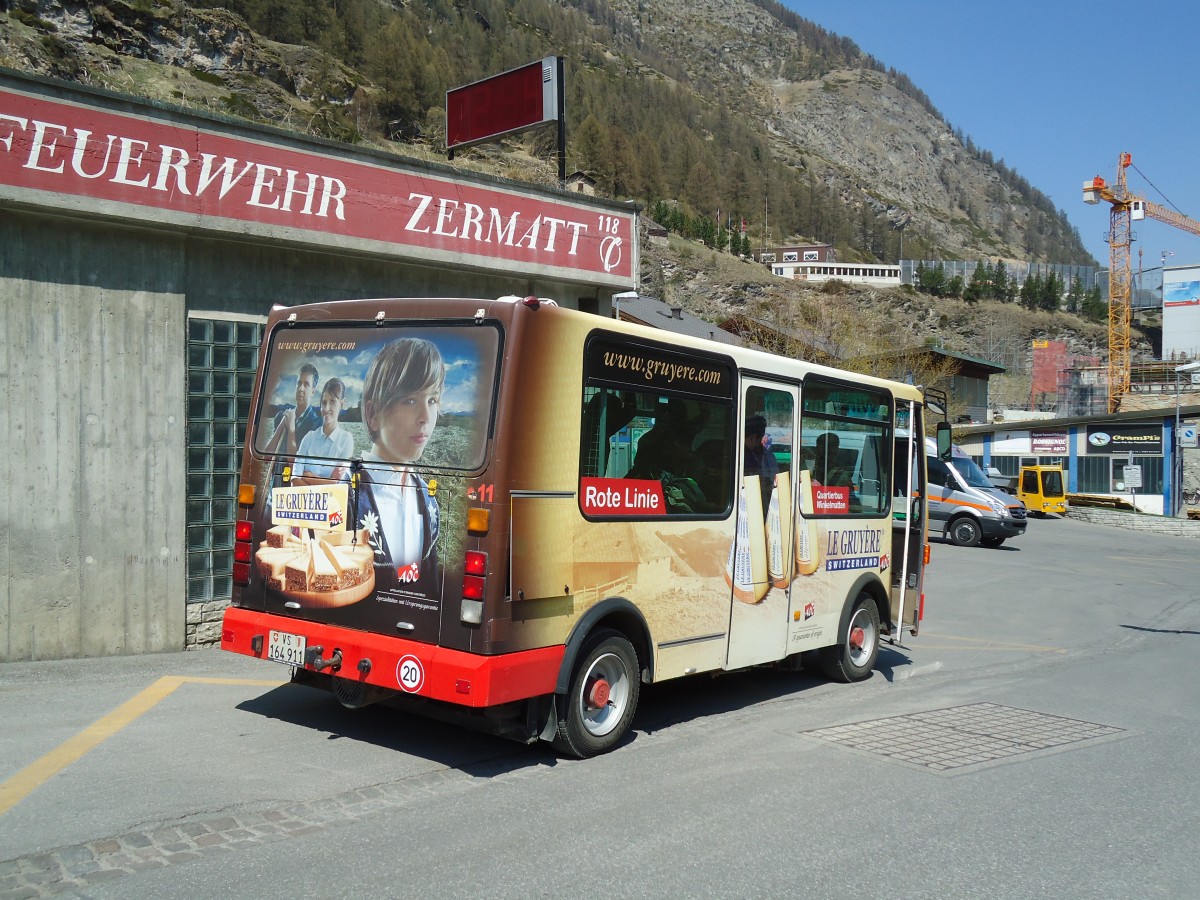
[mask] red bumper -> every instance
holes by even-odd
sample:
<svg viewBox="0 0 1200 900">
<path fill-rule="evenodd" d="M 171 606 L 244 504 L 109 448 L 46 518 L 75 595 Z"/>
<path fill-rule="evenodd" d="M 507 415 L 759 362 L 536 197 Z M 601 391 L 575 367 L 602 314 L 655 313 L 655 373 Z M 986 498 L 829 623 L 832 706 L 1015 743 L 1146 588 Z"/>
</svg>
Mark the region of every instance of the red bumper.
<svg viewBox="0 0 1200 900">
<path fill-rule="evenodd" d="M 460 705 L 481 708 L 553 693 L 566 647 L 558 646 L 491 656 L 478 655 L 397 638 L 231 607 L 225 610 L 221 644 L 222 649 L 265 660 L 271 630 L 304 636 L 308 647 L 324 647 L 323 658 L 329 659 L 337 649 L 341 652 L 342 664 L 335 674 L 346 679 Z M 369 660 L 369 666 L 359 666 L 363 659 Z M 314 665 L 304 667 L 315 672 Z"/>
</svg>

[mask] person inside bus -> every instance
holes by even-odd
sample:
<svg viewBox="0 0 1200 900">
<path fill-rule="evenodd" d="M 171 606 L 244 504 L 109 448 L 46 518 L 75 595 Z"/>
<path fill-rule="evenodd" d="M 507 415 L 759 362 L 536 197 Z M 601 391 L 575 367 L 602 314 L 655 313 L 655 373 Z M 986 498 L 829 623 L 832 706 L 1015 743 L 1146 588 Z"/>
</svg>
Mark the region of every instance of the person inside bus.
<svg viewBox="0 0 1200 900">
<path fill-rule="evenodd" d="M 815 447 L 816 457 L 812 472 L 812 483 L 825 486 L 848 486 L 852 484 L 852 475 L 841 464 L 839 457 L 840 440 L 837 434 L 832 432 L 825 432 L 817 437 Z"/>
<path fill-rule="evenodd" d="M 350 460 L 354 450 L 354 440 L 349 431 L 340 427 L 339 420 L 345 398 L 345 385 L 339 378 L 332 378 L 327 381 L 321 393 L 320 411 L 322 419 L 322 427 L 311 431 L 301 440 L 294 469 L 301 476 L 292 480 L 296 484 L 316 484 L 340 481 L 347 475 L 347 465 L 335 460 Z"/>
<path fill-rule="evenodd" d="M 277 412 L 274 422 L 274 432 L 263 452 L 268 453 L 282 452 L 294 455 L 298 452 L 300 443 L 308 433 L 320 427 L 322 421 L 320 411 L 310 403 L 319 381 L 318 370 L 311 363 L 305 363 L 299 370 L 295 393 L 295 404 L 286 404 Z"/>
<path fill-rule="evenodd" d="M 402 337 L 386 345 L 371 362 L 363 387 L 362 414 L 373 446 L 363 458 L 364 465 L 355 513 L 356 526 L 366 529 L 375 552 L 376 588 L 419 593 L 429 597 L 437 596 L 440 577 L 436 548 L 439 532 L 439 508 L 426 483 L 413 468 L 427 448 L 437 422 L 447 368 L 437 347 L 428 340 Z"/>
<path fill-rule="evenodd" d="M 634 467 L 628 477 L 659 479 L 665 473 L 678 477 L 693 477 L 699 474 L 700 466 L 692 447 L 695 437 L 704 426 L 707 418 L 707 409 L 702 409 L 696 416 L 688 418 L 686 402 L 680 398 L 673 398 L 664 406 L 660 404 L 654 426 L 639 439 Z"/>
<path fill-rule="evenodd" d="M 747 418 L 744 439 L 744 475 L 759 477 L 762 498 L 762 511 L 765 519 L 779 466 L 778 461 L 773 452 L 765 447 L 764 438 L 766 434 L 767 420 L 763 415 L 753 415 Z"/>
<path fill-rule="evenodd" d="M 852 471 L 846 467 L 840 453 L 840 439 L 835 432 L 825 432 L 818 436 L 815 446 L 816 459 L 812 471 L 812 485 L 817 486 L 844 486 L 849 488 L 848 499 L 848 510 L 853 513 L 862 511 L 861 496 L 855 488 Z"/>
</svg>

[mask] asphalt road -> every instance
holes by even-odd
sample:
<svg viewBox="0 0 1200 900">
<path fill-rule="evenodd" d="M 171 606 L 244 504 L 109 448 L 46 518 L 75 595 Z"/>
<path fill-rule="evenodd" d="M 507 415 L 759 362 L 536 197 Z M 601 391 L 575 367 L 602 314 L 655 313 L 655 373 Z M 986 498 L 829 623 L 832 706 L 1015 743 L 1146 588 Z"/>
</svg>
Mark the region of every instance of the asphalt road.
<svg viewBox="0 0 1200 900">
<path fill-rule="evenodd" d="M 879 671 L 862 685 L 834 685 L 806 673 L 760 670 L 677 681 L 645 689 L 633 739 L 608 756 L 581 762 L 377 707 L 351 713 L 320 692 L 282 684 L 288 670 L 215 651 L 117 659 L 0 665 L 0 899 L 48 895 L 108 898 L 215 897 L 680 897 L 1179 898 L 1196 896 L 1200 823 L 1200 721 L 1194 688 L 1200 681 L 1200 542 L 1062 520 L 1032 520 L 1027 535 L 996 550 L 934 544 L 922 633 L 902 647 L 884 649 Z"/>
</svg>

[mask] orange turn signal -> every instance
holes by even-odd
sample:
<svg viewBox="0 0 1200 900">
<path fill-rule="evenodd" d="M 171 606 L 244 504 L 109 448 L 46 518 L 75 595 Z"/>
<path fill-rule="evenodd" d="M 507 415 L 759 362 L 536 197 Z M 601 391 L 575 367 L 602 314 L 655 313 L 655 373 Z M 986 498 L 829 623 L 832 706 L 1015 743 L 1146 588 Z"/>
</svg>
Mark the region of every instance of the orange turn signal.
<svg viewBox="0 0 1200 900">
<path fill-rule="evenodd" d="M 490 523 L 490 510 L 483 508 L 468 508 L 467 513 L 467 527 L 469 532 L 476 534 L 485 534 L 489 531 Z"/>
<path fill-rule="evenodd" d="M 240 484 L 238 491 L 238 499 L 239 505 L 246 506 L 253 506 L 256 498 L 256 487 L 252 484 Z"/>
</svg>

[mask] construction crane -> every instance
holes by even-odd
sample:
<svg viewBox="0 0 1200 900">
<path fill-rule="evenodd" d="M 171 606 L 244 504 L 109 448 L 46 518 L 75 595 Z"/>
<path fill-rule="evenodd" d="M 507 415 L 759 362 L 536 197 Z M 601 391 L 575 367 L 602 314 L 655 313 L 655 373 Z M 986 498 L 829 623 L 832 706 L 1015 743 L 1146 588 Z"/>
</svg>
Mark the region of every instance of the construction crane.
<svg viewBox="0 0 1200 900">
<path fill-rule="evenodd" d="M 1131 153 L 1120 153 L 1116 183 L 1111 187 L 1099 176 L 1083 183 L 1083 200 L 1091 205 L 1103 200 L 1110 203 L 1110 228 L 1107 236 L 1110 249 L 1108 337 L 1108 413 L 1118 412 L 1123 395 L 1129 391 L 1131 370 L 1130 349 L 1132 267 L 1131 261 L 1132 221 L 1143 219 L 1147 216 L 1196 235 L 1200 235 L 1200 222 L 1132 194 L 1127 189 L 1126 170 L 1132 163 Z"/>
</svg>

